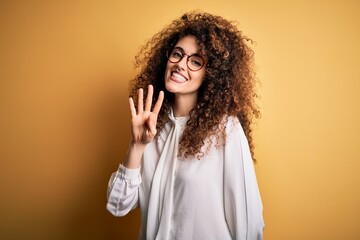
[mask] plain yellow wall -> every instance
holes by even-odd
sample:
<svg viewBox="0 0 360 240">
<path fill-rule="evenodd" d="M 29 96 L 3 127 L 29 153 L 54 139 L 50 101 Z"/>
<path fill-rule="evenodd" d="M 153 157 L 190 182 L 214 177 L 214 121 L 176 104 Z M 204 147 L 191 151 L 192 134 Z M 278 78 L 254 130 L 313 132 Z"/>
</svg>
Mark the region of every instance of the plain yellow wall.
<svg viewBox="0 0 360 240">
<path fill-rule="evenodd" d="M 255 133 L 258 181 L 264 205 L 265 240 L 295 239 L 360 239 L 360 162 L 360 93 L 360 1 L 268 1 L 264 0 L 246 1 L 227 0 L 195 1 L 135 1 L 126 4 L 121 1 L 36 1 L 0 1 L 0 195 L 0 239 L 136 239 L 140 218 L 138 209 L 122 219 L 113 217 L 105 210 L 107 181 L 125 154 L 130 136 L 127 100 L 128 82 L 134 75 L 132 63 L 140 45 L 173 19 L 189 10 L 198 9 L 221 15 L 228 19 L 239 21 L 239 28 L 256 41 L 254 47 L 259 79 L 263 82 L 260 89 L 262 116 Z"/>
</svg>

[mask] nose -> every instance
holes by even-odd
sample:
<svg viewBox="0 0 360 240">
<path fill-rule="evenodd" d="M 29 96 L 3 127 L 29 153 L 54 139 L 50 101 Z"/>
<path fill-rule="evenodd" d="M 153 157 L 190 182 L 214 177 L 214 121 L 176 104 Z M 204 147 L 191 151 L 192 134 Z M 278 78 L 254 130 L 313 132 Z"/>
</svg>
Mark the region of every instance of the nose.
<svg viewBox="0 0 360 240">
<path fill-rule="evenodd" d="M 181 70 L 185 70 L 187 67 L 187 57 L 185 54 L 184 56 L 177 64 Z"/>
</svg>

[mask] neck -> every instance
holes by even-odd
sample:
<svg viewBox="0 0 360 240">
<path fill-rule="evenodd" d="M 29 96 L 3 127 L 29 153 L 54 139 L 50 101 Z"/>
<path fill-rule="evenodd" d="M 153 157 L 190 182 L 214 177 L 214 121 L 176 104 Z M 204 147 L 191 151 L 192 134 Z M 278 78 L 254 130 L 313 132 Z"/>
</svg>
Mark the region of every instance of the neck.
<svg viewBox="0 0 360 240">
<path fill-rule="evenodd" d="M 173 108 L 175 118 L 176 117 L 189 116 L 190 111 L 195 107 L 197 99 L 197 96 L 186 96 L 180 95 L 182 96 L 176 95 L 175 96 Z"/>
</svg>

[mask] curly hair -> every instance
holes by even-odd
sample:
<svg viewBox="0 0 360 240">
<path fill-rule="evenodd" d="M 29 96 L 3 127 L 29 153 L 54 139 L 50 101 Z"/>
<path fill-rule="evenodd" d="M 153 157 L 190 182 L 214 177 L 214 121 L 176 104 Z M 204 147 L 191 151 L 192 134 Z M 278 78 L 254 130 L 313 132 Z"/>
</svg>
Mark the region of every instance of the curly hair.
<svg viewBox="0 0 360 240">
<path fill-rule="evenodd" d="M 180 18 L 175 20 L 161 31 L 153 36 L 140 50 L 135 59 L 135 66 L 139 71 L 131 85 L 130 96 L 137 102 L 137 90 L 143 87 L 145 95 L 149 84 L 154 85 L 153 106 L 156 101 L 160 91 L 164 91 L 165 96 L 163 104 L 159 113 L 157 125 L 157 138 L 168 120 L 174 98 L 174 94 L 166 90 L 164 79 L 167 62 L 166 51 L 174 46 L 183 37 L 191 35 L 195 37 L 198 44 L 203 47 L 207 57 L 206 70 L 203 82 L 198 91 L 197 105 L 189 113 L 190 117 L 187 123 L 179 143 L 179 154 L 185 156 L 196 156 L 199 160 L 204 154 L 201 149 L 213 134 L 219 147 L 219 140 L 226 138 L 224 129 L 221 124 L 225 116 L 236 116 L 239 120 L 249 143 L 251 153 L 255 163 L 251 124 L 255 118 L 260 118 L 260 112 L 254 98 L 258 97 L 255 87 L 256 83 L 255 72 L 253 68 L 253 52 L 247 44 L 253 42 L 236 28 L 236 22 L 230 22 L 219 16 L 201 12 L 190 12 L 185 14 Z"/>
</svg>

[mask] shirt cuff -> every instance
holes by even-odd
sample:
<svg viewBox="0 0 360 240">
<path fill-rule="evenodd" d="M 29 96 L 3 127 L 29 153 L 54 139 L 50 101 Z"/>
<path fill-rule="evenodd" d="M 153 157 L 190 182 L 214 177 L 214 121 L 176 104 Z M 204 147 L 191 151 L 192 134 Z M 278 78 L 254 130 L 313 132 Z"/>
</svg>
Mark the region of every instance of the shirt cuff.
<svg viewBox="0 0 360 240">
<path fill-rule="evenodd" d="M 128 180 L 134 180 L 139 178 L 140 172 L 140 166 L 139 168 L 131 169 L 124 167 L 121 163 L 118 170 L 118 174 L 119 174 L 121 179 Z"/>
</svg>

